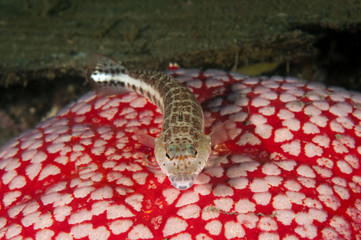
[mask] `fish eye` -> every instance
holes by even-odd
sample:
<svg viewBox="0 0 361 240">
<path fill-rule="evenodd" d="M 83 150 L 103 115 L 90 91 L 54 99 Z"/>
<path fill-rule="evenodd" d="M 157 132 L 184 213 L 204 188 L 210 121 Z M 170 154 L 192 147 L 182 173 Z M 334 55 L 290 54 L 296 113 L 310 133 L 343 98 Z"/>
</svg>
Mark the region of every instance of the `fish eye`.
<svg viewBox="0 0 361 240">
<path fill-rule="evenodd" d="M 190 156 L 195 157 L 197 154 L 198 153 L 197 150 L 196 150 L 194 145 L 192 144 L 188 145 L 187 146 L 187 151 Z"/>
<path fill-rule="evenodd" d="M 169 160 L 170 158 L 170 157 L 168 153 L 166 153 L 166 156 Z"/>
</svg>

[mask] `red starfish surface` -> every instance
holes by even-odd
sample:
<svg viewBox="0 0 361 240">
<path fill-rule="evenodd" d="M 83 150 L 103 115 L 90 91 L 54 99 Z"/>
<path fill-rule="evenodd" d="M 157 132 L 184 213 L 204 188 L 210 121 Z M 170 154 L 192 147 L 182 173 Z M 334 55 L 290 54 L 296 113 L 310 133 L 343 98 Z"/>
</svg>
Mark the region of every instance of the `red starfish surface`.
<svg viewBox="0 0 361 240">
<path fill-rule="evenodd" d="M 111 97 L 98 97 L 92 91 L 64 109 L 55 117 L 45 121 L 6 144 L 0 150 L 0 239 L 237 239 L 283 240 L 304 239 L 361 239 L 361 173 L 360 168 L 361 146 L 361 94 L 334 87 L 328 88 L 318 83 L 309 83 L 293 78 L 274 77 L 270 78 L 254 78 L 216 70 L 207 71 L 176 69 L 170 73 L 192 90 L 202 104 L 207 124 L 206 132 L 211 133 L 215 126 L 230 119 L 234 125 L 214 137 L 228 136 L 214 145 L 213 154 L 221 161 L 205 168 L 191 188 L 183 191 L 174 188 L 164 174 L 148 164 L 154 161 L 153 149 L 141 144 L 134 135 L 135 130 L 154 137 L 160 133 L 162 118 L 159 110 L 147 100 L 133 92 Z"/>
</svg>

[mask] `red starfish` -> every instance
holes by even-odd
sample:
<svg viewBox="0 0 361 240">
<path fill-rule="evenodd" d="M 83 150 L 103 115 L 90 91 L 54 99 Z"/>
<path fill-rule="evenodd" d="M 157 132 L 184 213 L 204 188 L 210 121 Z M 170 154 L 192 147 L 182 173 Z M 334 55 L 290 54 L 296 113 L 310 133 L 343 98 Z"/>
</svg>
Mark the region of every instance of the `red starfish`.
<svg viewBox="0 0 361 240">
<path fill-rule="evenodd" d="M 235 125 L 226 141 L 216 147 L 215 153 L 226 148 L 230 152 L 220 165 L 206 168 L 199 176 L 195 184 L 189 190 L 181 191 L 173 188 L 165 175 L 146 166 L 144 159 L 153 160 L 153 150 L 140 144 L 136 139 L 133 132 L 135 128 L 152 136 L 159 134 L 162 118 L 158 109 L 144 98 L 132 93 L 109 97 L 99 97 L 89 93 L 63 110 L 55 117 L 39 124 L 34 130 L 27 131 L 3 146 L 0 152 L 0 238 L 8 239 L 140 239 L 361 239 L 361 174 L 360 167 L 361 145 L 361 95 L 338 88 L 329 88 L 317 83 L 309 83 L 291 78 L 253 78 L 215 70 L 204 71 L 178 69 L 170 73 L 192 90 L 201 102 L 208 123 L 207 132 L 211 132 L 212 127 L 231 118 Z"/>
</svg>

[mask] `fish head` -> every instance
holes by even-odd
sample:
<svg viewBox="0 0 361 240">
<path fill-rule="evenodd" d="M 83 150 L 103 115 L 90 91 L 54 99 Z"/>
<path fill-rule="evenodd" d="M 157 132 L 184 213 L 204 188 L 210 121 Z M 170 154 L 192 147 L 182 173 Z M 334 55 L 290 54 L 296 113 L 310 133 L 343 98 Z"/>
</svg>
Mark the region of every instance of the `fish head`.
<svg viewBox="0 0 361 240">
<path fill-rule="evenodd" d="M 202 134 L 197 141 L 193 141 L 188 138 L 178 138 L 178 141 L 170 141 L 170 145 L 161 141 L 161 138 L 157 139 L 155 146 L 155 157 L 161 169 L 168 177 L 173 186 L 181 190 L 189 189 L 194 183 L 199 174 L 205 166 L 211 152 L 210 137 Z"/>
</svg>

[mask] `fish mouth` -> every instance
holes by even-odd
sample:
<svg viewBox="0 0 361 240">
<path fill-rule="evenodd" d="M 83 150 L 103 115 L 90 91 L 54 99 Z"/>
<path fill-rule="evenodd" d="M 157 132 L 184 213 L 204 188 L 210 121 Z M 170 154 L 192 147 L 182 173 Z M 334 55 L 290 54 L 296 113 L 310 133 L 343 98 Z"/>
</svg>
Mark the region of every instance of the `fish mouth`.
<svg viewBox="0 0 361 240">
<path fill-rule="evenodd" d="M 185 190 L 189 188 L 193 185 L 196 178 L 196 175 L 194 174 L 180 174 L 178 175 L 171 175 L 170 174 L 169 179 L 172 185 L 176 188 L 180 190 Z"/>
</svg>

